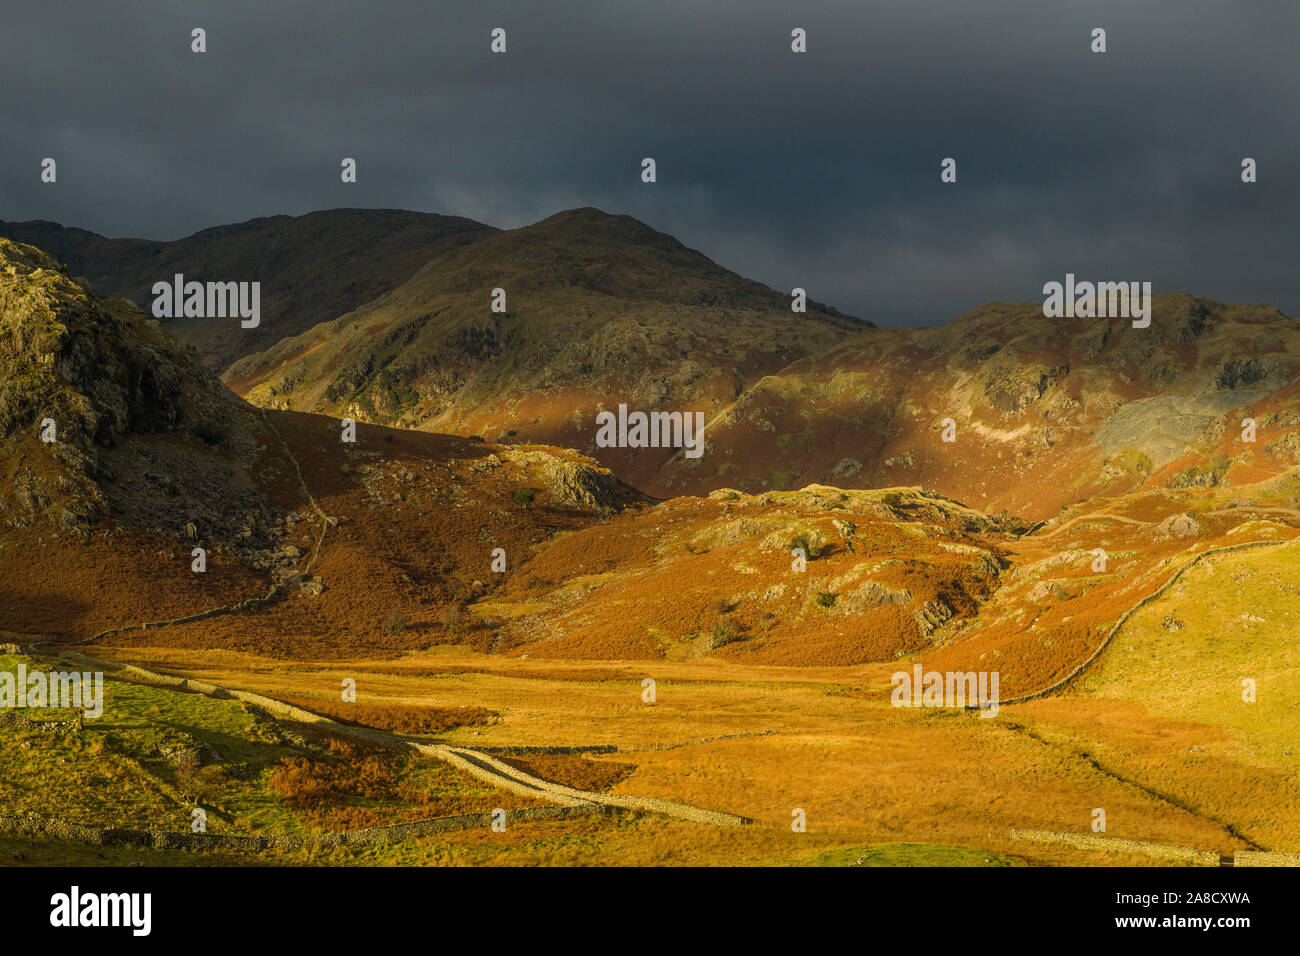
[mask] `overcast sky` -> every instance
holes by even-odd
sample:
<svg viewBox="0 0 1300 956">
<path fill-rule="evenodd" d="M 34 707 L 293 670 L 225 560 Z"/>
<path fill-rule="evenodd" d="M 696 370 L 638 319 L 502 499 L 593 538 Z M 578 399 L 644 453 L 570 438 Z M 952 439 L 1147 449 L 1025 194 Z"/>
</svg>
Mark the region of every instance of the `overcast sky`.
<svg viewBox="0 0 1300 956">
<path fill-rule="evenodd" d="M 1042 300 L 1042 283 L 1055 279 L 1132 280 L 1229 301 L 1267 302 L 1300 316 L 1300 55 L 1300 4 L 1259 0 L 913 2 L 717 0 L 567 0 L 554 3 L 231 0 L 114 3 L 44 1 L 6 10 L 0 37 L 0 219 L 51 219 L 109 235 L 173 239 L 219 223 L 341 206 L 393 207 L 461 215 L 512 228 L 582 204 L 635 216 L 734 270 L 782 290 L 802 285 L 812 297 L 883 325 L 936 325 L 988 301 Z M 340 159 L 357 158 L 359 183 L 340 183 Z M 40 183 L 40 161 L 58 159 L 58 184 Z M 190 30 L 207 29 L 208 53 L 190 53 Z M 940 160 L 957 159 L 957 184 L 940 183 Z M 1241 183 L 1241 159 L 1258 161 L 1259 183 Z M 493 27 L 507 30 L 507 54 L 488 50 Z M 655 157 L 659 182 L 641 184 L 640 162 Z M 1092 28 L 1106 28 L 1108 52 L 1090 53 Z M 793 27 L 807 29 L 807 54 L 790 52 Z"/>
</svg>

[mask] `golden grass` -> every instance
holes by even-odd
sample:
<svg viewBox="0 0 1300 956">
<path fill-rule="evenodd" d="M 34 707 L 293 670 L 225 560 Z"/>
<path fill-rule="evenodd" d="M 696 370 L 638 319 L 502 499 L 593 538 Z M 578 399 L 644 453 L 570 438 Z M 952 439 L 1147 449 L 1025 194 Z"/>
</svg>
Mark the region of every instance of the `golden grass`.
<svg viewBox="0 0 1300 956">
<path fill-rule="evenodd" d="M 406 704 L 487 706 L 502 717 L 489 727 L 452 729 L 445 739 L 468 746 L 617 744 L 624 752 L 581 758 L 596 764 L 636 764 L 613 792 L 662 798 L 754 817 L 760 825 L 727 838 L 741 841 L 727 858 L 711 830 L 647 818 L 636 825 L 646 849 L 602 841 L 583 862 L 791 862 L 809 848 L 906 842 L 974 847 L 1042 862 L 1117 863 L 1113 855 L 1027 846 L 1009 841 L 1013 826 L 1088 833 L 1093 807 L 1107 808 L 1110 835 L 1191 846 L 1227 853 L 1246 846 L 1225 830 L 1218 817 L 1162 799 L 1157 793 L 1188 745 L 1188 724 L 1129 705 L 1089 708 L 1070 698 L 1006 709 L 992 721 L 950 712 L 898 709 L 848 692 L 886 680 L 886 667 L 776 668 L 714 660 L 623 664 L 615 675 L 607 663 L 570 662 L 562 681 L 547 674 L 555 665 L 444 648 L 344 668 L 328 663 L 283 663 L 224 652 L 132 648 L 127 654 L 143 663 L 277 696 L 337 686 L 340 674 L 349 672 L 372 697 Z M 1178 779 L 1194 798 L 1215 788 L 1237 765 L 1210 755 Z M 1277 819 L 1278 835 L 1300 833 L 1300 815 L 1294 811 Z M 808 834 L 788 832 L 796 807 L 807 811 Z M 657 680 L 655 704 L 642 703 L 641 675 Z M 455 851 L 476 860 L 481 849 Z"/>
</svg>

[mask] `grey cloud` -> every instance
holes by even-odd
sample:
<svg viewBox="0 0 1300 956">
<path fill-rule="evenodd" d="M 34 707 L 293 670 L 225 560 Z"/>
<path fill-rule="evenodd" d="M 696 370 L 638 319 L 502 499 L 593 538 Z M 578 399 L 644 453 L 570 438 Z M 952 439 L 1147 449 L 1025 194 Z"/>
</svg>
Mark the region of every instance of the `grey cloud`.
<svg viewBox="0 0 1300 956">
<path fill-rule="evenodd" d="M 759 2 L 369 3 L 228 1 L 221 3 L 107 5 L 51 2 L 9 12 L 0 42 L 5 148 L 0 156 L 0 218 L 46 218 L 111 234 L 174 238 L 220 222 L 339 206 L 399 207 L 466 215 L 511 228 L 579 204 L 637 216 L 737 271 L 780 288 L 804 285 L 815 298 L 882 324 L 936 324 L 985 301 L 1031 299 L 1063 273 L 1150 278 L 1157 287 L 1300 310 L 1294 223 L 1300 219 L 1300 130 L 1291 120 L 1300 90 L 1300 67 L 1292 49 L 1300 7 L 1272 3 L 1101 2 L 1052 4 L 1023 0 L 978 6 L 970 3 Z M 38 183 L 39 160 L 49 154 L 61 163 L 57 186 Z M 490 56 L 487 34 L 496 25 L 509 30 L 509 54 Z M 345 187 L 337 178 L 342 156 L 358 158 L 361 182 Z M 1247 154 L 1260 161 L 1260 183 L 1241 185 L 1238 164 Z M 959 183 L 940 184 L 938 162 L 945 155 L 959 159 Z M 639 183 L 639 160 L 649 154 L 659 162 L 659 184 Z M 809 54 L 789 53 L 789 30 L 797 24 L 809 32 Z M 210 53 L 189 53 L 189 30 L 206 27 Z M 1093 26 L 1108 29 L 1108 54 L 1087 52 Z"/>
</svg>

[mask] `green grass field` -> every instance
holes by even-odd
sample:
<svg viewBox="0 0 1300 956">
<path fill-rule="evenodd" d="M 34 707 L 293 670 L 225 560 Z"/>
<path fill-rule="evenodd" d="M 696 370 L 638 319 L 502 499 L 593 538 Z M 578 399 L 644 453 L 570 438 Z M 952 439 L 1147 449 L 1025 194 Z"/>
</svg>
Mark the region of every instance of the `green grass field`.
<svg viewBox="0 0 1300 956">
<path fill-rule="evenodd" d="M 0 774 L 4 782 L 0 814 L 13 818 L 31 814 L 91 826 L 181 832 L 190 830 L 192 809 L 201 806 L 207 815 L 207 832 L 231 834 L 293 834 L 350 829 L 521 805 L 522 799 L 501 793 L 445 764 L 384 751 L 365 751 L 334 743 L 309 730 L 281 724 L 247 704 L 106 679 L 102 717 L 85 720 L 82 728 L 51 731 L 45 726 L 70 720 L 76 712 L 49 708 L 27 708 L 18 712 L 38 725 L 10 727 L 0 737 Z M 63 668 L 9 655 L 0 657 L 0 670 L 14 672 L 22 659 L 29 672 Z"/>
<path fill-rule="evenodd" d="M 1087 680 L 1086 691 L 1094 695 L 1139 703 L 1155 715 L 1209 724 L 1227 730 L 1226 740 L 1206 746 L 1242 761 L 1270 767 L 1295 767 L 1295 752 L 1300 749 L 1300 583 L 1300 542 L 1276 548 L 1236 553 L 1207 561 L 1189 571 L 1168 595 L 1132 617 L 1107 653 L 1103 668 Z M 1243 700 L 1244 679 L 1255 680 L 1255 703 Z"/>
</svg>

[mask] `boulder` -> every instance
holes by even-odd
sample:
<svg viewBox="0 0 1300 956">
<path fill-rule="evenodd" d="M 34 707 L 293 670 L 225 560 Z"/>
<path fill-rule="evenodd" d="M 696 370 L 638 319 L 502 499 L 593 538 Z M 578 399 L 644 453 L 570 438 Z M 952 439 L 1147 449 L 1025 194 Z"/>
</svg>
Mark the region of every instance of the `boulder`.
<svg viewBox="0 0 1300 956">
<path fill-rule="evenodd" d="M 1203 529 L 1199 522 L 1189 513 L 1183 513 L 1166 518 L 1157 528 L 1157 534 L 1164 537 L 1185 538 L 1198 536 L 1203 533 Z"/>
</svg>

